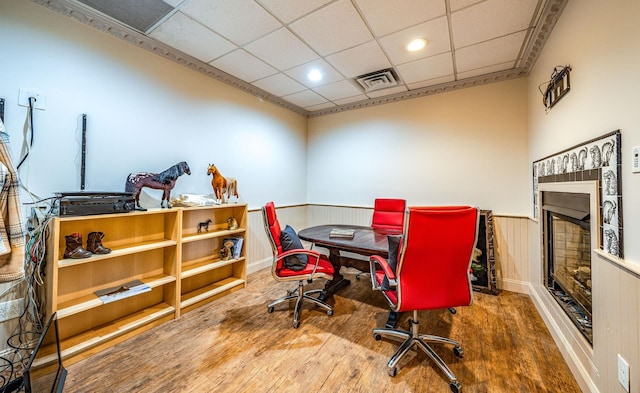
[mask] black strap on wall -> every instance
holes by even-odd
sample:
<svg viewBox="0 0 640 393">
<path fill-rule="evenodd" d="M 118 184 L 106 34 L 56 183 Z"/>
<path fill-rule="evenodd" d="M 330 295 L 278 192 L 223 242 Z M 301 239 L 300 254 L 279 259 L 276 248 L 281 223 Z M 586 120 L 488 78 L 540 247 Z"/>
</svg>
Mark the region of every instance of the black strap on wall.
<svg viewBox="0 0 640 393">
<path fill-rule="evenodd" d="M 86 158 L 86 131 L 87 115 L 82 113 L 82 145 L 81 168 L 81 190 L 85 190 L 85 178 Z"/>
</svg>

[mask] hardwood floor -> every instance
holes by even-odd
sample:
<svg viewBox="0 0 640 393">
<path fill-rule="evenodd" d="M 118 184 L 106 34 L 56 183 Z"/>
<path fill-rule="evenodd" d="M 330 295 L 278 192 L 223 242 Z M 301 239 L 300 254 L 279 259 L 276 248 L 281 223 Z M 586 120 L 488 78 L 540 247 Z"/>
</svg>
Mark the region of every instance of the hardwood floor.
<svg viewBox="0 0 640 393">
<path fill-rule="evenodd" d="M 349 275 L 352 283 L 332 298 L 336 313 L 331 317 L 317 308 L 305 307 L 300 328 L 292 328 L 292 308 L 282 304 L 270 315 L 265 306 L 294 285 L 275 283 L 267 269 L 249 276 L 247 288 L 211 303 L 70 366 L 64 392 L 280 392 L 449 392 L 448 381 L 432 361 L 422 354 L 412 351 L 400 362 L 398 376 L 388 377 L 386 365 L 399 344 L 390 340 L 375 341 L 371 332 L 372 327 L 384 325 L 389 311 L 381 294 L 370 289 L 369 277 L 365 275 L 360 281 Z M 475 293 L 474 303 L 469 307 L 458 308 L 456 316 L 445 310 L 420 312 L 421 332 L 452 337 L 462 342 L 464 359 L 455 358 L 450 346 L 433 346 L 457 376 L 464 392 L 580 392 L 579 387 L 528 296 L 502 291 L 498 296 Z M 409 315 L 405 313 L 398 326 L 406 328 Z M 324 282 L 314 282 L 311 287 L 320 287 Z"/>
</svg>

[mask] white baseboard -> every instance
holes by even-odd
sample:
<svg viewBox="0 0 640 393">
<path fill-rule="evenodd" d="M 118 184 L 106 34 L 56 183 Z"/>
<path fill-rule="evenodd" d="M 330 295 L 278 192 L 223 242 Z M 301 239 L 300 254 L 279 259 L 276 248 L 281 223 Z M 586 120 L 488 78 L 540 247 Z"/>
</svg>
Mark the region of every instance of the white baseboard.
<svg viewBox="0 0 640 393">
<path fill-rule="evenodd" d="M 555 342 L 577 381 L 580 387 L 584 392 L 599 393 L 598 389 L 595 382 L 592 378 L 586 367 L 596 368 L 592 365 L 584 365 L 580 360 L 578 355 L 570 344 L 570 337 L 566 337 L 559 323 L 554 317 L 553 312 L 549 310 L 542 296 L 551 296 L 546 293 L 539 293 L 540 289 L 547 291 L 544 287 L 537 288 L 529 283 L 529 288 L 528 292 L 535 306 L 550 332 Z"/>
<path fill-rule="evenodd" d="M 513 292 L 524 294 L 530 294 L 530 290 L 528 282 L 521 281 L 509 279 L 497 279 L 497 285 L 498 289 Z"/>
<path fill-rule="evenodd" d="M 273 262 L 273 258 L 272 257 L 268 257 L 261 260 L 255 261 L 251 263 L 247 264 L 247 274 L 251 274 L 266 268 L 270 268 Z"/>
</svg>

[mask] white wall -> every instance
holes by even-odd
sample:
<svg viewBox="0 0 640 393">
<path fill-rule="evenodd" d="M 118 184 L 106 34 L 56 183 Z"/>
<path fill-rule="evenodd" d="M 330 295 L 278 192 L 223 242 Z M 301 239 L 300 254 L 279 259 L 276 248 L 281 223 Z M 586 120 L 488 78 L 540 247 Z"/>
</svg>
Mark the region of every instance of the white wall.
<svg viewBox="0 0 640 393">
<path fill-rule="evenodd" d="M 640 119 L 638 107 L 638 88 L 640 84 L 640 22 L 640 1 L 621 1 L 582 0 L 569 2 L 546 44 L 529 78 L 529 158 L 531 162 L 617 129 L 622 132 L 622 175 L 624 230 L 624 261 L 615 261 L 600 253 L 592 253 L 594 326 L 593 352 L 582 350 L 580 334 L 564 320 L 540 283 L 541 261 L 538 223 L 532 220 L 530 227 L 530 264 L 532 295 L 558 343 L 585 390 L 613 393 L 625 391 L 617 380 L 617 354 L 621 355 L 629 362 L 631 370 L 631 392 L 640 392 L 640 276 L 640 244 L 637 237 L 640 232 L 640 206 L 637 199 L 640 194 L 640 174 L 631 174 L 631 147 L 640 145 Z M 549 79 L 556 65 L 571 65 L 571 90 L 546 115 L 537 86 Z M 614 262 L 628 264 L 635 269 L 624 269 Z"/>
<path fill-rule="evenodd" d="M 5 0 L 0 3 L 0 35 L 3 39 L 0 66 L 0 97 L 6 98 L 6 128 L 12 139 L 15 163 L 19 160 L 23 136 L 22 132 L 27 110 L 17 104 L 19 88 L 35 88 L 46 95 L 46 110 L 34 112 L 35 137 L 29 160 L 20 171 L 22 180 L 37 196 L 46 197 L 57 191 L 75 191 L 80 189 L 81 113 L 88 115 L 86 189 L 94 191 L 123 191 L 128 173 L 142 171 L 159 172 L 183 160 L 189 163 L 193 175 L 180 177 L 173 194 L 183 193 L 209 194 L 213 191 L 206 173 L 208 163 L 215 163 L 224 175 L 238 178 L 240 196 L 252 206 L 262 206 L 266 194 L 277 203 L 303 203 L 306 199 L 306 118 L 268 103 L 213 79 L 27 1 Z M 159 198 L 159 191 L 149 191 L 152 196 Z"/>
<path fill-rule="evenodd" d="M 140 171 L 159 172 L 183 160 L 189 163 L 193 175 L 179 178 L 172 195 L 183 193 L 210 194 L 212 190 L 206 171 L 208 163 L 215 163 L 223 175 L 236 177 L 241 198 L 253 207 L 263 205 L 267 198 L 279 205 L 304 203 L 306 199 L 306 118 L 274 105 L 261 101 L 239 90 L 53 12 L 28 0 L 1 0 L 0 5 L 0 97 L 5 98 L 5 124 L 12 143 L 13 158 L 16 166 L 20 158 L 27 108 L 17 105 L 19 88 L 34 88 L 46 95 L 46 109 L 34 111 L 34 143 L 28 159 L 20 170 L 21 181 L 34 193 L 45 199 L 57 191 L 80 191 L 81 114 L 88 115 L 87 146 L 86 191 L 123 191 L 127 174 Z M 0 351 L 5 348 L 6 339 L 17 327 L 17 318 L 0 324 Z M 0 302 L 24 296 L 24 291 L 13 290 L 0 298 Z M 0 283 L 0 293 L 9 288 L 14 283 Z M 160 199 L 160 191 L 149 190 L 149 196 Z M 21 201 L 30 202 L 24 194 Z"/>
<path fill-rule="evenodd" d="M 640 264 L 640 244 L 628 235 L 640 233 L 640 206 L 637 202 L 637 197 L 640 193 L 640 174 L 631 174 L 631 147 L 640 145 L 640 123 L 638 93 L 640 85 L 640 44 L 637 39 L 640 35 L 640 2 L 619 0 L 608 2 L 585 0 L 577 2 L 569 2 L 537 61 L 533 71 L 529 77 L 530 162 L 620 128 L 622 135 L 622 179 L 625 240 L 624 257 Z M 557 103 L 546 115 L 537 86 L 548 80 L 555 65 L 571 65 L 571 91 Z"/>
<path fill-rule="evenodd" d="M 529 215 L 530 208 L 527 202 L 529 193 L 527 175 L 530 171 L 528 161 L 526 79 L 518 79 L 404 101 L 309 119 L 308 182 L 308 203 L 325 203 L 342 205 L 371 206 L 374 197 L 404 197 L 410 205 L 468 204 L 491 210 L 496 214 Z"/>
</svg>

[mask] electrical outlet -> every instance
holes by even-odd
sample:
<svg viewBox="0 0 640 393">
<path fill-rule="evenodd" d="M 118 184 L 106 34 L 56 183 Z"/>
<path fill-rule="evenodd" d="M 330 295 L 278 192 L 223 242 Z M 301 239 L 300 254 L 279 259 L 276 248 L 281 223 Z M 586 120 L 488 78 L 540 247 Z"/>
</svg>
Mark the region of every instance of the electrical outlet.
<svg viewBox="0 0 640 393">
<path fill-rule="evenodd" d="M 619 382 L 627 392 L 630 392 L 629 366 L 625 359 L 619 354 L 617 355 L 618 363 L 618 380 Z"/>
<path fill-rule="evenodd" d="M 46 106 L 46 96 L 41 92 L 35 89 L 29 88 L 20 88 L 19 91 L 18 105 L 26 107 L 30 106 L 29 105 L 29 98 L 32 97 L 36 100 L 33 103 L 33 107 L 36 109 L 45 110 Z"/>
<path fill-rule="evenodd" d="M 0 303 L 0 322 L 2 322 L 19 317 L 24 309 L 24 298 L 18 298 L 20 299 L 15 299 Z"/>
</svg>

